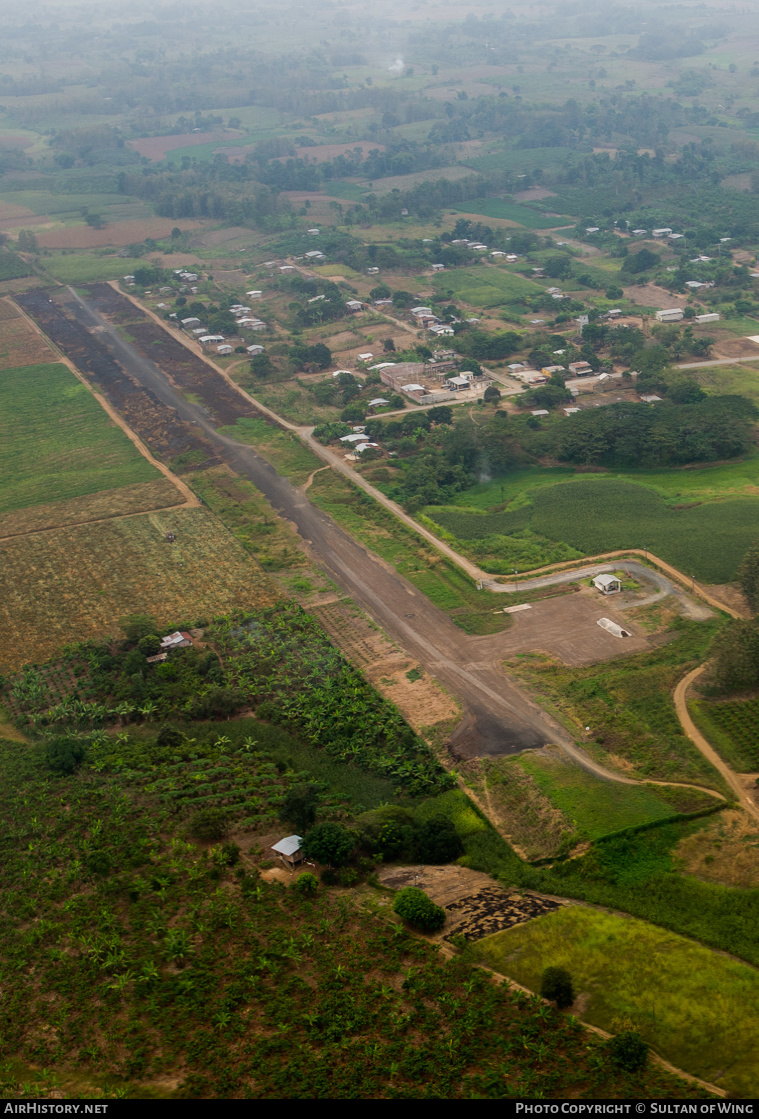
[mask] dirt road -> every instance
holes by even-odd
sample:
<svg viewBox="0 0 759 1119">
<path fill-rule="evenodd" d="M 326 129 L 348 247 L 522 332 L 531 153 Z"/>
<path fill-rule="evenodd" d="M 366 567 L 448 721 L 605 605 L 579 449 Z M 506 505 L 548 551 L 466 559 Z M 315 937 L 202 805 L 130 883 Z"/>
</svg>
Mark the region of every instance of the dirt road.
<svg viewBox="0 0 759 1119">
<path fill-rule="evenodd" d="M 90 329 L 99 327 L 97 337 L 134 379 L 177 413 L 181 420 L 196 427 L 233 471 L 251 480 L 280 514 L 293 524 L 322 568 L 395 640 L 432 675 L 463 700 L 469 714 L 456 738 L 456 747 L 464 754 L 508 754 L 554 742 L 579 755 L 571 736 L 534 703 L 502 671 L 487 638 L 468 637 L 423 595 L 381 560 L 365 550 L 309 501 L 305 493 L 280 476 L 253 448 L 217 431 L 206 409 L 183 398 L 157 366 L 140 355 L 99 312 L 95 304 L 72 292 L 66 308 Z"/>
<path fill-rule="evenodd" d="M 692 683 L 703 673 L 705 666 L 703 665 L 688 673 L 675 688 L 674 699 L 677 714 L 683 728 L 688 736 L 714 768 L 718 770 L 733 791 L 744 810 L 755 819 L 759 821 L 759 808 L 738 774 L 730 768 L 713 748 L 695 725 L 687 708 L 687 693 Z"/>
</svg>

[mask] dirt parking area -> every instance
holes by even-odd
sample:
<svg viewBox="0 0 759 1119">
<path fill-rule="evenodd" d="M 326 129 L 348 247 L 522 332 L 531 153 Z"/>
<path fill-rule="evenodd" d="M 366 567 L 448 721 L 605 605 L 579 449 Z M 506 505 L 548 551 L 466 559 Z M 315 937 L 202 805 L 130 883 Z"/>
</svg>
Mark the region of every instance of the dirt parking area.
<svg viewBox="0 0 759 1119">
<path fill-rule="evenodd" d="M 391 867 L 379 873 L 381 885 L 397 891 L 409 885 L 421 889 L 438 905 L 446 910 L 447 919 L 444 928 L 436 939 L 450 940 L 454 935 L 463 935 L 471 942 L 520 924 L 561 907 L 563 902 L 531 893 L 521 893 L 496 886 L 488 875 L 455 865 L 443 866 L 413 866 L 398 868 Z"/>
<path fill-rule="evenodd" d="M 591 664 L 642 651 L 649 647 L 649 642 L 639 627 L 630 621 L 627 615 L 617 612 L 609 600 L 602 600 L 598 593 L 584 588 L 578 593 L 533 603 L 530 609 L 512 614 L 513 624 L 509 630 L 492 636 L 469 639 L 477 643 L 484 654 L 502 659 L 523 653 L 540 652 L 559 659 L 569 665 Z M 609 618 L 631 633 L 630 637 L 618 638 L 607 632 L 597 624 L 600 618 Z"/>
</svg>

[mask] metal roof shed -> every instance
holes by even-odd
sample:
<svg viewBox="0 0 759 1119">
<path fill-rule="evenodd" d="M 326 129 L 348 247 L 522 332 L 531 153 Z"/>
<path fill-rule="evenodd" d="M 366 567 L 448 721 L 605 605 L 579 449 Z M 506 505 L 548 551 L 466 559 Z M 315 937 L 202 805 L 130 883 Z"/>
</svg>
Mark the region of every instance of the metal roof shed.
<svg viewBox="0 0 759 1119">
<path fill-rule="evenodd" d="M 282 839 L 272 846 L 271 850 L 277 854 L 286 862 L 292 865 L 302 860 L 303 856 L 300 849 L 303 838 L 295 834 Z"/>
</svg>

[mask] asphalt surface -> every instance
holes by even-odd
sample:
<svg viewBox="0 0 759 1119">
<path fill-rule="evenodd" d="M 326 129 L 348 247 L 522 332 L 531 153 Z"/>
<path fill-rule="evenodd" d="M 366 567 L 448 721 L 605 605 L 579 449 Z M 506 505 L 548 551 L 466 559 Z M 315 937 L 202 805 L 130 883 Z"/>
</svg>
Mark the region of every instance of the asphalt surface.
<svg viewBox="0 0 759 1119">
<path fill-rule="evenodd" d="M 455 751 L 464 756 L 511 754 L 550 743 L 559 744 L 589 769 L 608 779 L 620 779 L 598 767 L 577 749 L 571 736 L 526 696 L 504 672 L 492 654 L 492 638 L 470 637 L 393 569 L 348 536 L 251 447 L 217 431 L 205 409 L 184 399 L 156 364 L 142 357 L 91 304 L 72 291 L 65 304 L 87 328 L 99 327 L 98 338 L 138 383 L 153 391 L 160 400 L 176 409 L 181 419 L 197 426 L 214 444 L 226 465 L 255 484 L 278 512 L 292 523 L 307 545 L 314 560 L 391 637 L 464 704 L 465 718 L 452 738 Z"/>
</svg>

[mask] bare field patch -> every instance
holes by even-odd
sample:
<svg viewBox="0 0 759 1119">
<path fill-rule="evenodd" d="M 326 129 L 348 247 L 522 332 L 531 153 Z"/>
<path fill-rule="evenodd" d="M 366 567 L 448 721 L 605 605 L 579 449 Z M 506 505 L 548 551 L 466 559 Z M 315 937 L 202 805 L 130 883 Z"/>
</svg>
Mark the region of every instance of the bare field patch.
<svg viewBox="0 0 759 1119">
<path fill-rule="evenodd" d="M 52 249 L 77 248 L 88 248 L 127 245 L 142 241 L 146 238 L 158 239 L 169 236 L 177 221 L 167 218 L 150 217 L 142 220 L 130 220 L 106 225 L 101 229 L 95 229 L 85 224 L 45 231 L 38 234 L 38 242 L 42 247 Z M 202 228 L 202 223 L 193 219 L 181 219 L 182 232 L 192 231 Z"/>
<path fill-rule="evenodd" d="M 724 811 L 708 819 L 706 826 L 681 840 L 675 849 L 674 854 L 681 870 L 704 880 L 736 888 L 756 888 L 759 884 L 759 826 L 742 811 L 736 809 Z"/>
<path fill-rule="evenodd" d="M 142 138 L 127 141 L 128 145 L 135 150 L 142 156 L 154 161 L 162 161 L 168 152 L 181 148 L 211 143 L 215 141 L 222 142 L 229 139 L 229 134 L 223 130 L 184 134 L 175 134 L 163 136 Z"/>
<path fill-rule="evenodd" d="M 350 602 L 340 601 L 313 607 L 305 606 L 316 616 L 347 658 L 363 671 L 372 684 L 398 708 L 413 728 L 422 734 L 442 725 L 459 722 L 461 710 L 457 702 L 440 687 L 434 679 L 424 672 L 401 650 L 391 642 L 357 606 Z"/>
<path fill-rule="evenodd" d="M 162 625 L 189 623 L 240 608 L 261 608 L 272 604 L 282 596 L 277 587 L 212 513 L 203 509 L 178 509 L 20 537 L 0 544 L 0 617 L 4 638 L 0 655 L 0 671 L 14 671 L 24 664 L 49 659 L 67 642 L 118 634 L 118 619 L 128 613 L 149 613 Z M 175 533 L 175 543 L 166 542 L 166 533 Z"/>
<path fill-rule="evenodd" d="M 20 312 L 14 304 L 5 299 L 0 299 L 0 322 L 5 322 L 20 317 Z"/>
<path fill-rule="evenodd" d="M 179 505 L 183 503 L 183 496 L 168 478 L 162 476 L 153 481 L 129 485 L 106 491 L 65 500 L 51 502 L 0 515 L 0 539 L 72 525 L 145 512 Z"/>
<path fill-rule="evenodd" d="M 21 367 L 54 362 L 59 360 L 58 356 L 26 319 L 22 317 L 16 311 L 16 317 L 3 318 L 3 309 L 8 308 L 15 311 L 10 304 L 0 300 L 0 319 L 3 323 L 0 333 L 0 370 L 13 369 Z"/>
</svg>

